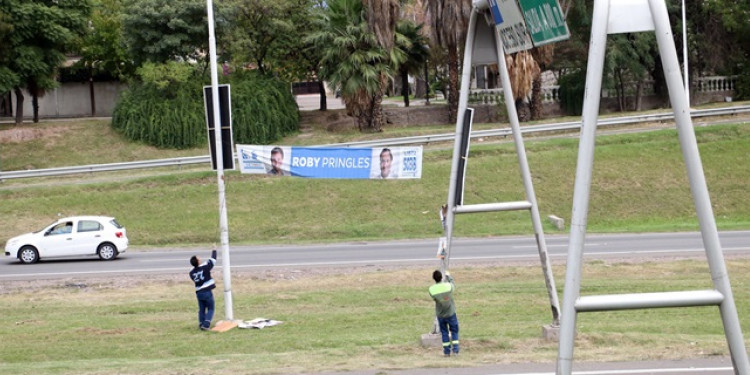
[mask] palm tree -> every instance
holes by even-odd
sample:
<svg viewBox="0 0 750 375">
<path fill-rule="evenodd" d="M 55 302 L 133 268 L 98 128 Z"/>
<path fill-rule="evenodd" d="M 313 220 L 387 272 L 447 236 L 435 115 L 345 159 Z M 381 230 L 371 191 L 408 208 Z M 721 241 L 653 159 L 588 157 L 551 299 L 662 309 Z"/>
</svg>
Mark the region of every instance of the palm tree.
<svg viewBox="0 0 750 375">
<path fill-rule="evenodd" d="M 398 66 L 400 63 L 399 58 L 402 54 L 394 57 L 394 47 L 396 31 L 396 26 L 398 22 L 400 13 L 400 0 L 362 0 L 362 4 L 365 9 L 369 31 L 374 34 L 378 45 L 383 50 L 393 66 Z M 390 72 L 383 70 L 380 75 L 380 90 L 374 98 L 373 123 L 374 130 L 380 131 L 384 121 L 382 109 L 382 100 L 390 78 Z"/>
<path fill-rule="evenodd" d="M 422 33 L 423 24 L 418 24 L 409 20 L 402 20 L 397 24 L 396 43 L 406 54 L 406 60 L 397 68 L 402 81 L 402 94 L 404 97 L 404 103 L 405 107 L 409 107 L 409 92 L 408 75 L 418 73 L 428 59 L 430 53 L 427 38 Z"/>
<path fill-rule="evenodd" d="M 541 91 L 542 83 L 541 73 L 548 69 L 553 64 L 555 53 L 555 43 L 553 43 L 534 48 L 529 52 L 537 67 L 533 72 L 531 93 L 530 114 L 532 120 L 536 120 L 541 119 L 542 113 L 542 93 Z M 572 0 L 563 0 L 559 2 L 565 18 L 566 18 L 569 10 L 573 2 Z"/>
<path fill-rule="evenodd" d="M 539 120 L 542 116 L 542 94 L 541 89 L 543 84 L 541 74 L 543 71 L 547 70 L 553 61 L 554 57 L 554 44 L 547 44 L 533 49 L 530 51 L 537 68 L 532 80 L 530 111 L 531 120 Z"/>
<path fill-rule="evenodd" d="M 471 0 L 431 0 L 426 2 L 427 11 L 430 22 L 430 36 L 434 44 L 447 49 L 448 59 L 449 82 L 448 92 L 449 120 L 454 123 L 457 117 L 459 93 L 459 48 L 465 37 L 472 5 Z"/>
<path fill-rule="evenodd" d="M 384 85 L 391 76 L 392 62 L 401 62 L 403 53 L 397 48 L 386 49 L 380 44 L 376 33 L 371 32 L 364 6 L 362 0 L 331 0 L 319 14 L 317 20 L 320 24 L 317 32 L 312 33 L 307 39 L 319 49 L 322 55 L 320 72 L 321 78 L 328 81 L 335 90 L 340 90 L 348 115 L 356 117 L 360 131 L 380 131 L 383 123 L 382 106 L 382 97 L 384 93 Z M 379 33 L 383 34 L 385 29 L 380 29 Z"/>
<path fill-rule="evenodd" d="M 540 76 L 541 70 L 529 51 L 522 51 L 511 55 L 505 56 L 516 108 L 521 120 L 528 120 L 524 106 L 524 99 L 531 93 L 534 86 L 535 77 Z"/>
</svg>

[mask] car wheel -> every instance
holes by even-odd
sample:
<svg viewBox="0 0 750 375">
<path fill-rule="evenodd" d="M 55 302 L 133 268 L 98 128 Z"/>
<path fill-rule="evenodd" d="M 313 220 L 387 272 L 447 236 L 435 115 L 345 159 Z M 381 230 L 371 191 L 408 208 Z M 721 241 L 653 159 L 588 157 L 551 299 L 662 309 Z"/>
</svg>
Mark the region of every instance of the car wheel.
<svg viewBox="0 0 750 375">
<path fill-rule="evenodd" d="M 101 260 L 111 260 L 116 258 L 118 254 L 118 250 L 113 244 L 109 243 L 104 243 L 99 246 L 98 250 L 98 254 Z"/>
<path fill-rule="evenodd" d="M 25 246 L 20 250 L 18 258 L 21 262 L 27 264 L 35 263 L 39 260 L 39 256 L 38 252 L 34 247 L 30 246 Z"/>
</svg>

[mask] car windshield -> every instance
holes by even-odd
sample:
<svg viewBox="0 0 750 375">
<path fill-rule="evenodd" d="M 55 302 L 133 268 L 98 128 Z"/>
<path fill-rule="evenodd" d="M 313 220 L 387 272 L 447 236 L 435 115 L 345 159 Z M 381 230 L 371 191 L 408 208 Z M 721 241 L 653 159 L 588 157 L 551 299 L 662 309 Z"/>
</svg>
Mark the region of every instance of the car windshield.
<svg viewBox="0 0 750 375">
<path fill-rule="evenodd" d="M 113 219 L 109 221 L 111 222 L 110 223 L 114 226 L 119 229 L 123 228 L 122 227 L 116 220 L 117 219 Z"/>
<path fill-rule="evenodd" d="M 48 228 L 49 228 L 53 225 L 57 223 L 59 221 L 55 221 L 51 223 L 38 230 L 33 232 L 34 233 L 38 233 L 43 231 Z"/>
</svg>

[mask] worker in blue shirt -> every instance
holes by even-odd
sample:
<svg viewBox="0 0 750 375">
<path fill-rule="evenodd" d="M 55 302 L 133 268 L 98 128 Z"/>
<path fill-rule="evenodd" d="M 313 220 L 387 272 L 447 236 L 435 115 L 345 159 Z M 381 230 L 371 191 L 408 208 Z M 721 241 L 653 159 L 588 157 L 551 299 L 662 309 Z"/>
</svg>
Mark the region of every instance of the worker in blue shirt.
<svg viewBox="0 0 750 375">
<path fill-rule="evenodd" d="M 215 303 L 212 291 L 215 287 L 215 282 L 210 273 L 216 262 L 217 252 L 214 247 L 211 254 L 211 258 L 201 264 L 201 259 L 195 255 L 190 258 L 190 263 L 193 267 L 189 274 L 195 285 L 195 289 L 199 308 L 198 312 L 199 326 L 200 330 L 209 330 L 215 309 Z"/>
</svg>

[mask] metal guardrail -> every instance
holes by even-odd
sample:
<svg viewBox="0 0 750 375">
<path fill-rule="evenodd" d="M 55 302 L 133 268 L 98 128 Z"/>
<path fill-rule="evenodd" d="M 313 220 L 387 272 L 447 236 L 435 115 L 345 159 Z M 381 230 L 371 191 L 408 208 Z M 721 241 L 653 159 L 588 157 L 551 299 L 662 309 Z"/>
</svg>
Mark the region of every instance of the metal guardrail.
<svg viewBox="0 0 750 375">
<path fill-rule="evenodd" d="M 24 170 L 0 172 L 0 180 L 39 177 L 59 176 L 66 175 L 139 169 L 205 164 L 210 165 L 210 155 L 118 163 L 88 165 L 45 169 Z M 315 147 L 374 147 L 432 143 L 450 141 L 454 139 L 455 133 L 407 137 L 323 145 Z M 604 119 L 599 119 L 598 126 L 607 126 L 624 125 L 636 123 L 664 121 L 673 120 L 674 116 L 672 112 L 655 114 L 630 116 Z M 521 127 L 521 133 L 531 133 L 580 129 L 581 125 L 580 121 L 526 126 Z M 736 115 L 742 113 L 750 113 L 750 106 L 738 106 L 737 107 L 697 110 L 691 112 L 692 118 L 701 117 Z M 513 134 L 510 128 L 473 131 L 470 137 L 475 138 L 480 137 L 507 136 Z"/>
<path fill-rule="evenodd" d="M 106 164 L 98 164 L 56 168 L 44 169 L 24 170 L 0 172 L 0 180 L 9 179 L 57 176 L 90 173 L 153 168 L 200 164 L 206 164 L 210 165 L 210 155 L 200 156 L 175 158 Z"/>
<path fill-rule="evenodd" d="M 390 145 L 391 146 L 413 144 L 422 144 L 454 140 L 455 133 L 444 134 L 419 136 L 356 142 L 332 144 L 319 147 L 374 147 Z M 609 126 L 624 125 L 636 123 L 651 122 L 674 120 L 673 112 L 665 113 L 599 119 L 597 126 Z M 581 129 L 581 121 L 524 126 L 521 127 L 521 134 L 541 132 L 570 130 Z M 742 113 L 750 113 L 750 106 L 739 106 L 728 108 L 697 110 L 691 112 L 691 118 L 704 117 L 734 115 Z M 497 136 L 507 136 L 512 134 L 512 130 L 508 128 L 474 131 L 471 134 L 471 138 Z"/>
</svg>

